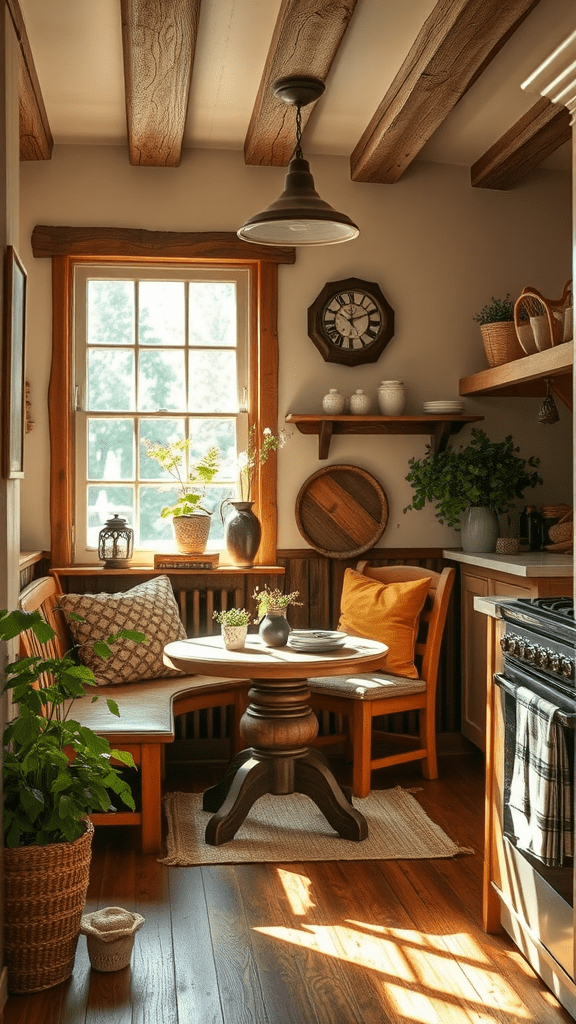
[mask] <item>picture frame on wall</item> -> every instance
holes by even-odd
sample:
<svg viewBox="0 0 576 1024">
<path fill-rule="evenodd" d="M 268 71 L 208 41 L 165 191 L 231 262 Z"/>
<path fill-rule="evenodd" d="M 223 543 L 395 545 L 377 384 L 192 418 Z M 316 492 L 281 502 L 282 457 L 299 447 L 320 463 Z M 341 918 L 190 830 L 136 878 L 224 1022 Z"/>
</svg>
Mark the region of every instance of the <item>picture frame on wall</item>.
<svg viewBox="0 0 576 1024">
<path fill-rule="evenodd" d="M 6 479 L 20 478 L 24 477 L 24 446 L 26 405 L 25 360 L 26 296 L 27 274 L 13 246 L 9 245 L 6 252 L 5 273 L 4 344 L 3 375 L 3 472 Z"/>
</svg>

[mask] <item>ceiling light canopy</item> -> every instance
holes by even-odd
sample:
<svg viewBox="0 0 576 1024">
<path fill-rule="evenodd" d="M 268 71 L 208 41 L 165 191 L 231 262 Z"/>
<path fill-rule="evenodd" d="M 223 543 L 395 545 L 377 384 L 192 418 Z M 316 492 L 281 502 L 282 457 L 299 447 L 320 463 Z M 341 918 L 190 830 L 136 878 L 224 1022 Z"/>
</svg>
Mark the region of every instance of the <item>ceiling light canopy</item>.
<svg viewBox="0 0 576 1024">
<path fill-rule="evenodd" d="M 278 199 L 263 211 L 250 218 L 237 232 L 240 239 L 261 244 L 284 246 L 297 246 L 333 244 L 354 239 L 359 235 L 359 229 L 347 215 L 336 211 L 317 194 L 308 161 L 303 158 L 301 146 L 301 108 L 319 98 L 324 90 L 324 83 L 314 78 L 290 77 L 281 79 L 274 85 L 274 94 L 285 102 L 296 106 L 296 147 L 288 168 L 284 190 Z"/>
</svg>

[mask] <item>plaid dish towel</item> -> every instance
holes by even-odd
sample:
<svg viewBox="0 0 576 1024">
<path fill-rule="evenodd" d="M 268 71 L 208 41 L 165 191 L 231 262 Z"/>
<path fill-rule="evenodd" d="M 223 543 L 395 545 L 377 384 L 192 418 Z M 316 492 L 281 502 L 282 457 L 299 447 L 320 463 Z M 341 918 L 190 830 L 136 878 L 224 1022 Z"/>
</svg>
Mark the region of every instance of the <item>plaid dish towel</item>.
<svg viewBox="0 0 576 1024">
<path fill-rule="evenodd" d="M 564 729 L 555 719 L 556 706 L 523 687 L 519 687 L 516 696 L 516 741 L 509 803 L 518 847 L 533 855 L 547 866 L 562 866 L 565 858 L 573 855 L 573 824 L 572 781 Z"/>
</svg>

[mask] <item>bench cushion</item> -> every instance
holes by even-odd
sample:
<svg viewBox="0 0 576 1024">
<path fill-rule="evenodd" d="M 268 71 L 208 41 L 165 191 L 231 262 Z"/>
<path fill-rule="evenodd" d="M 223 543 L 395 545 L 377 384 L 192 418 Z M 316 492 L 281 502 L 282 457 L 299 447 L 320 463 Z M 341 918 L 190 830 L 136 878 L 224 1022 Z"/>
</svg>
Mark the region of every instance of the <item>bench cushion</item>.
<svg viewBox="0 0 576 1024">
<path fill-rule="evenodd" d="M 421 679 L 411 679 L 401 676 L 396 676 L 379 672 L 374 672 L 356 675 L 314 678 L 308 680 L 309 689 L 313 693 L 328 693 L 342 697 L 348 697 L 359 700 L 371 700 L 412 694 L 426 691 L 426 682 Z"/>
<path fill-rule="evenodd" d="M 179 672 L 167 669 L 163 661 L 163 647 L 174 640 L 187 638 L 168 576 L 158 576 L 121 593 L 65 594 L 60 597 L 59 604 L 64 609 L 72 637 L 79 646 L 78 653 L 80 660 L 92 670 L 99 685 L 117 685 L 131 682 L 177 676 Z M 147 643 L 139 643 L 126 639 L 118 639 L 111 647 L 112 655 L 105 660 L 94 652 L 93 643 L 116 633 L 121 629 L 136 630 L 147 637 Z M 71 611 L 84 620 L 79 622 L 70 617 Z"/>
<path fill-rule="evenodd" d="M 112 692 L 109 687 L 89 687 L 86 698 L 74 701 L 70 716 L 109 740 L 113 747 L 122 736 L 124 742 L 150 742 L 155 739 L 160 742 L 171 742 L 174 738 L 174 709 L 178 704 L 178 700 L 190 694 L 199 695 L 250 687 L 250 680 L 232 679 L 224 677 L 196 675 L 192 676 L 181 675 L 177 678 L 164 678 L 138 684 L 125 684 L 114 687 Z M 106 699 L 111 697 L 118 705 L 120 717 L 116 717 L 108 709 Z M 96 702 L 91 701 L 94 696 L 99 697 Z"/>
</svg>

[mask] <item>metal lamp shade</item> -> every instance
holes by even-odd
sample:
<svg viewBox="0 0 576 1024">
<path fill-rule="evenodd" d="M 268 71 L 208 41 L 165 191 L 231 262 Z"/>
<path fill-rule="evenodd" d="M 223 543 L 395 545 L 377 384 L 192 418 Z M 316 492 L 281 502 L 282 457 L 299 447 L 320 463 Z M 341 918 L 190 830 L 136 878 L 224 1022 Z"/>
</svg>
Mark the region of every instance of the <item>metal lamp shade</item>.
<svg viewBox="0 0 576 1024">
<path fill-rule="evenodd" d="M 105 527 L 99 532 L 98 551 L 98 558 L 104 562 L 105 568 L 121 568 L 125 566 L 133 554 L 134 532 L 127 524 L 126 520 L 116 514 L 107 521 Z"/>
<path fill-rule="evenodd" d="M 281 246 L 334 244 L 354 239 L 359 235 L 359 229 L 347 215 L 338 212 L 320 198 L 315 189 L 314 180 L 309 168 L 309 162 L 302 158 L 296 157 L 290 161 L 283 194 L 265 210 L 249 219 L 236 233 L 241 239 L 256 243 Z"/>
</svg>

